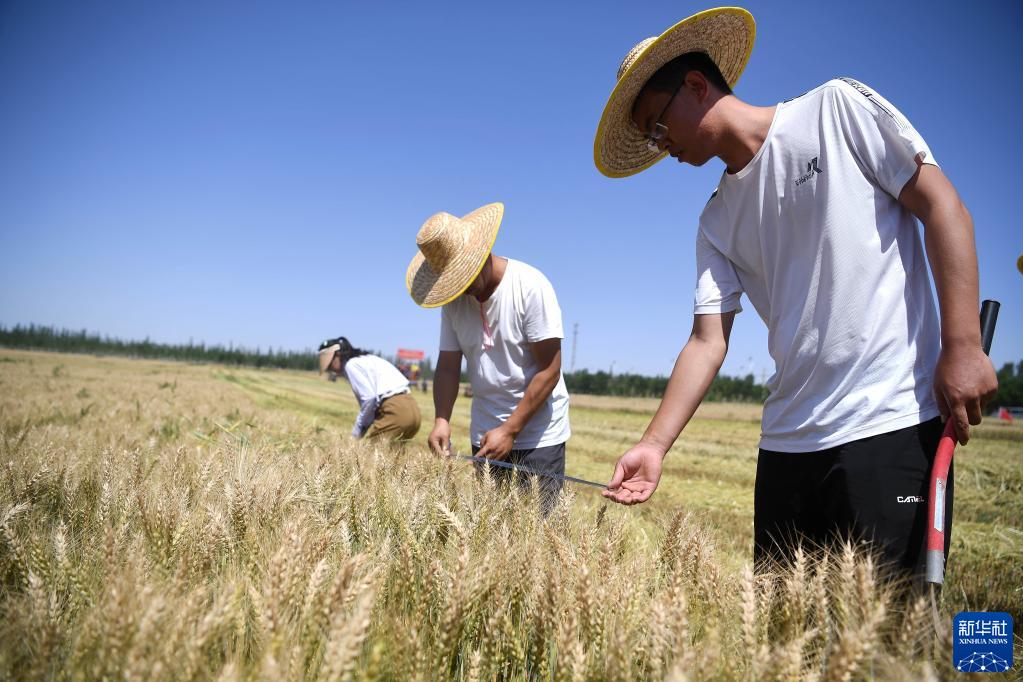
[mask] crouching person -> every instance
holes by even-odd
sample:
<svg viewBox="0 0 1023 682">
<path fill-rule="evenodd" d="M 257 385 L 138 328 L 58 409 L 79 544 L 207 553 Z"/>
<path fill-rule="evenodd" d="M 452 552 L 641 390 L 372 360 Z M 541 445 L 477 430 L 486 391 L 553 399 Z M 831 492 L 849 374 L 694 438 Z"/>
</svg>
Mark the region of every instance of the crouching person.
<svg viewBox="0 0 1023 682">
<path fill-rule="evenodd" d="M 408 381 L 392 364 L 379 357 L 352 346 L 344 336 L 322 342 L 319 351 L 320 372 L 330 371 L 346 376 L 360 405 L 360 412 L 350 434 L 355 438 L 382 439 L 388 441 L 407 441 L 415 436 L 421 426 L 421 413 L 410 393 Z"/>
<path fill-rule="evenodd" d="M 422 307 L 442 307 L 439 356 L 434 375 L 435 422 L 428 440 L 435 454 L 450 454 L 451 414 L 458 393 L 462 357 L 466 359 L 472 394 L 470 433 L 473 455 L 509 462 L 537 473 L 543 515 L 550 513 L 561 489 L 565 467 L 565 446 L 570 434 L 567 391 L 561 370 L 562 317 L 552 285 L 540 271 L 522 262 L 491 254 L 503 214 L 502 203 L 486 205 L 461 218 L 447 213 L 438 213 L 425 222 L 417 236 L 418 251 L 407 271 L 406 282 L 413 300 Z M 513 472 L 496 466 L 492 470 L 498 481 L 505 481 Z M 528 476 L 520 476 L 520 483 L 529 486 Z"/>
</svg>

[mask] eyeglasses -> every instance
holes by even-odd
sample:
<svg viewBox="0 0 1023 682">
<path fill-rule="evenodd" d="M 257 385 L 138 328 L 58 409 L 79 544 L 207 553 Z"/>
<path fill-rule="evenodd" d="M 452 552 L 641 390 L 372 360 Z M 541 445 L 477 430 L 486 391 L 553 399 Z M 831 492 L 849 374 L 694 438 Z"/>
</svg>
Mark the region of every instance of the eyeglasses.
<svg viewBox="0 0 1023 682">
<path fill-rule="evenodd" d="M 658 144 L 667 137 L 669 131 L 667 126 L 661 122 L 672 103 L 675 97 L 681 89 L 683 82 L 672 94 L 667 103 L 657 118 L 652 130 L 646 137 L 646 146 L 652 152 L 659 153 L 663 152 Z"/>
</svg>

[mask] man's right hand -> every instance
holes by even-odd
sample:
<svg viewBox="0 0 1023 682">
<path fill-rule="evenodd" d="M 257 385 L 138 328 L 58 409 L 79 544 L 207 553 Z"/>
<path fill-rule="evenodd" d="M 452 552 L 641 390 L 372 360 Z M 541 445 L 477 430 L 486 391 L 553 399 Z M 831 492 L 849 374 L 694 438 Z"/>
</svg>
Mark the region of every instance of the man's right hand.
<svg viewBox="0 0 1023 682">
<path fill-rule="evenodd" d="M 628 505 L 639 504 L 650 498 L 657 486 L 661 475 L 664 452 L 655 446 L 641 442 L 626 452 L 617 462 L 613 476 L 606 490 L 601 492 L 603 496 L 616 502 Z"/>
<path fill-rule="evenodd" d="M 952 421 L 958 443 L 965 446 L 970 436 L 970 425 L 976 425 L 981 423 L 983 409 L 994 396 L 998 387 L 998 381 L 992 364 L 978 343 L 971 347 L 961 348 L 950 345 L 942 348 L 935 372 L 934 383 L 934 393 L 943 419 Z"/>
<path fill-rule="evenodd" d="M 629 505 L 641 503 L 649 499 L 657 487 L 661 475 L 663 458 L 693 415 L 706 394 L 725 357 L 735 311 L 724 313 L 694 315 L 693 330 L 686 345 L 679 354 L 659 407 L 640 441 L 619 459 L 607 490 L 602 492 L 603 496 L 616 502 Z"/>
<path fill-rule="evenodd" d="M 437 419 L 433 428 L 428 438 L 429 445 L 432 452 L 438 455 L 450 455 L 450 439 L 451 431 L 449 421 L 442 419 Z"/>
</svg>

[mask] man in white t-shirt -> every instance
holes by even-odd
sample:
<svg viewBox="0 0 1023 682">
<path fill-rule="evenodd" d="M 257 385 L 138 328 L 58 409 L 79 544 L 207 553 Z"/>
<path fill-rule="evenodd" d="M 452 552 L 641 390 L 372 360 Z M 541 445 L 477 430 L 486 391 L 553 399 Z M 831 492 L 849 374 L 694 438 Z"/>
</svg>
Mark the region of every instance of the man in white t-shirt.
<svg viewBox="0 0 1023 682">
<path fill-rule="evenodd" d="M 565 464 L 565 444 L 569 437 L 568 396 L 561 370 L 562 317 L 552 285 L 540 271 L 522 262 L 493 255 L 491 251 L 503 214 L 503 204 L 489 204 L 461 218 L 441 212 L 428 219 L 417 235 L 419 251 L 407 270 L 407 285 L 414 301 L 424 307 L 442 307 L 439 357 L 434 377 L 435 424 L 429 437 L 430 447 L 439 454 L 449 452 L 451 434 L 450 419 L 458 391 L 461 366 L 464 356 L 473 394 L 470 431 L 473 455 L 495 460 L 505 460 L 541 475 L 539 482 L 544 513 L 549 512 L 561 487 Z M 497 468 L 494 475 L 502 479 L 508 470 Z"/>
<path fill-rule="evenodd" d="M 636 46 L 627 56 L 596 133 L 595 160 L 602 173 L 618 178 L 641 171 L 667 155 L 698 167 L 716 156 L 728 167 L 701 215 L 696 240 L 697 280 L 692 335 L 679 356 L 660 407 L 641 440 L 619 459 L 605 496 L 627 505 L 647 501 L 659 482 L 663 458 L 693 414 L 724 360 L 732 323 L 744 292 L 769 329 L 769 350 L 776 364 L 764 409 L 755 494 L 755 554 L 758 562 L 789 559 L 797 543 L 825 544 L 837 535 L 873 541 L 890 562 L 916 575 L 922 571 L 928 475 L 941 429 L 939 414 L 953 420 L 959 441 L 965 443 L 998 383 L 979 342 L 977 264 L 970 216 L 919 134 L 892 105 L 868 87 L 850 79 L 835 79 L 801 96 L 772 107 L 749 106 L 730 93 L 752 50 L 753 19 L 744 9 L 724 8 L 703 12 Z M 928 280 L 927 258 L 934 274 L 941 313 L 940 323 Z M 926 256 L 913 217 L 924 223 Z M 945 522 L 951 524 L 951 488 Z"/>
</svg>

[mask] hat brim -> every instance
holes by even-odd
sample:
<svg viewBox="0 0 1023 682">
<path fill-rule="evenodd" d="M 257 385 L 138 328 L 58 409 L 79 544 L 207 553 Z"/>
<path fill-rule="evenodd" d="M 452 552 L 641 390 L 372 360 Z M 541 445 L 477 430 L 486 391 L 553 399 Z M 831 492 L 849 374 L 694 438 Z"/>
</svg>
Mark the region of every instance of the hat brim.
<svg viewBox="0 0 1023 682">
<path fill-rule="evenodd" d="M 340 348 L 340 344 L 336 344 L 319 351 L 319 360 L 320 374 L 323 374 L 329 367 L 336 353 Z"/>
<path fill-rule="evenodd" d="M 642 52 L 618 81 L 605 106 L 597 130 L 594 143 L 594 161 L 601 173 L 609 177 L 627 177 L 648 168 L 666 156 L 666 152 L 655 152 L 648 149 L 645 137 L 631 119 L 632 109 L 638 94 L 654 73 L 671 60 L 687 52 L 700 51 L 709 55 L 730 87 L 734 87 L 748 62 L 755 39 L 755 22 L 749 11 L 736 7 L 724 7 L 704 11 L 691 16 L 676 24 L 663 33 Z"/>
<path fill-rule="evenodd" d="M 421 252 L 417 252 L 410 262 L 406 274 L 406 284 L 411 297 L 418 305 L 428 308 L 441 306 L 460 296 L 478 276 L 495 242 L 503 216 L 504 205 L 498 202 L 483 206 L 464 216 L 462 220 L 473 224 L 473 229 L 468 241 L 456 261 L 449 263 L 440 274 L 434 271 Z"/>
</svg>

